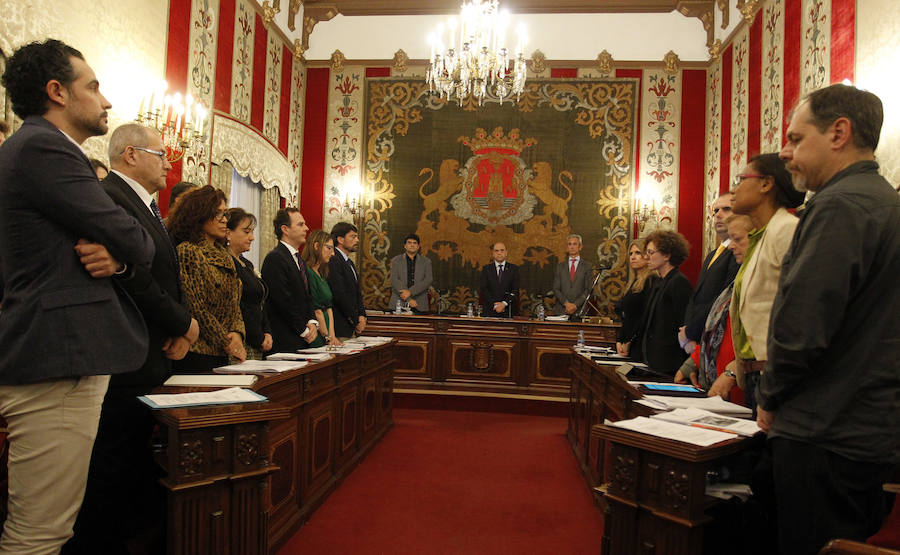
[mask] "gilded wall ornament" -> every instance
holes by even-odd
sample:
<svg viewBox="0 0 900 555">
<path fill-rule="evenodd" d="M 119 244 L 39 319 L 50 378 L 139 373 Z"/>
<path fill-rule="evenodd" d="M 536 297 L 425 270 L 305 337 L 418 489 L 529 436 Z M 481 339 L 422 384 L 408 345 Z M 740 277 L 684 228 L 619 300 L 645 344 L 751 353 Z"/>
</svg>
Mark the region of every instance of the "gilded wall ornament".
<svg viewBox="0 0 900 555">
<path fill-rule="evenodd" d="M 665 65 L 664 70 L 668 75 L 673 75 L 677 74 L 680 60 L 676 53 L 671 50 L 664 56 L 664 61 Z"/>
<path fill-rule="evenodd" d="M 344 64 L 346 61 L 344 54 L 339 50 L 335 50 L 330 59 L 331 65 L 331 69 L 336 72 L 342 72 L 344 68 Z"/>
<path fill-rule="evenodd" d="M 723 30 L 728 28 L 729 24 L 730 16 L 730 10 L 728 4 L 728 0 L 716 0 L 716 4 L 721 13 L 722 21 L 720 25 Z"/>
<path fill-rule="evenodd" d="M 265 1 L 262 6 L 263 10 L 263 19 L 264 25 L 268 27 L 274 20 L 275 15 L 281 11 L 277 6 L 273 6 L 270 1 Z"/>
<path fill-rule="evenodd" d="M 293 54 L 294 58 L 298 60 L 305 61 L 304 55 L 307 48 L 304 47 L 300 39 L 295 39 L 293 45 Z"/>
<path fill-rule="evenodd" d="M 531 71 L 536 74 L 540 74 L 545 72 L 547 68 L 546 63 L 546 57 L 540 50 L 536 50 L 532 55 L 531 60 Z"/>
<path fill-rule="evenodd" d="M 597 68 L 599 72 L 602 76 L 607 76 L 613 72 L 613 58 L 609 52 L 604 49 L 597 57 L 596 61 L 597 63 Z"/>
<path fill-rule="evenodd" d="M 760 4 L 759 0 L 738 0 L 738 8 L 747 22 L 752 22 L 755 13 Z"/>
<path fill-rule="evenodd" d="M 393 72 L 398 73 L 403 73 L 407 71 L 408 67 L 409 58 L 403 49 L 400 49 L 394 54 L 392 68 Z"/>
<path fill-rule="evenodd" d="M 722 46 L 721 39 L 717 39 L 709 48 L 710 60 L 718 60 L 721 54 Z"/>
<path fill-rule="evenodd" d="M 288 10 L 288 24 L 289 30 L 293 31 L 296 30 L 296 16 L 299 12 L 302 2 L 301 0 L 290 0 Z"/>
</svg>

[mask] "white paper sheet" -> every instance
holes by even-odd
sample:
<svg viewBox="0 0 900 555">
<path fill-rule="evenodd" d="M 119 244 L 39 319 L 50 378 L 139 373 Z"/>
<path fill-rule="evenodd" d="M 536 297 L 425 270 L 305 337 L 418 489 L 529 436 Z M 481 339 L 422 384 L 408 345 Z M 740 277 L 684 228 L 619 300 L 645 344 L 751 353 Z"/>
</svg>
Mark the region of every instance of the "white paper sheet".
<svg viewBox="0 0 900 555">
<path fill-rule="evenodd" d="M 204 392 L 173 394 L 157 394 L 137 397 L 144 403 L 155 409 L 211 405 L 256 402 L 268 401 L 266 397 L 250 390 L 236 387 L 209 392 Z"/>
<path fill-rule="evenodd" d="M 707 446 L 739 437 L 735 434 L 683 425 L 646 417 L 638 417 L 633 419 L 619 421 L 611 424 L 614 426 L 650 435 L 701 446 Z"/>
</svg>

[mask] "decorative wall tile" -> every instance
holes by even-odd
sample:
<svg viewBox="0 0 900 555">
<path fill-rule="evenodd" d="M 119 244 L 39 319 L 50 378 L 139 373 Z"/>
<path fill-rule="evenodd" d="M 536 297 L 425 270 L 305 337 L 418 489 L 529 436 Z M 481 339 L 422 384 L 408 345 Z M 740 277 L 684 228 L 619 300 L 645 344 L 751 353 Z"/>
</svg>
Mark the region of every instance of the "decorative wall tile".
<svg viewBox="0 0 900 555">
<path fill-rule="evenodd" d="M 192 0 L 189 36 L 189 47 L 187 93 L 192 95 L 195 99 L 202 100 L 210 110 L 213 105 L 215 66 L 217 55 L 218 10 L 219 6 L 218 0 Z M 183 159 L 182 179 L 203 185 L 208 183 L 210 149 L 209 140 L 209 123 L 212 118 L 207 118 L 207 140 L 203 148 L 190 151 Z"/>
<path fill-rule="evenodd" d="M 711 205 L 719 194 L 721 163 L 720 153 L 721 147 L 722 119 L 722 74 L 721 59 L 711 62 L 707 75 L 707 102 L 706 113 L 707 131 L 706 135 L 704 207 Z M 703 244 L 702 252 L 707 252 L 717 244 L 716 238 L 709 211 L 704 209 L 704 221 Z"/>
<path fill-rule="evenodd" d="M 671 75 L 661 69 L 645 70 L 642 81 L 644 88 L 642 95 L 642 142 L 640 149 L 641 187 L 650 186 L 655 189 L 657 209 L 660 219 L 660 229 L 677 229 L 678 187 L 681 129 L 681 70 Z"/>
<path fill-rule="evenodd" d="M 280 97 L 281 93 L 282 61 L 283 49 L 282 42 L 275 33 L 269 33 L 267 45 L 264 103 L 263 133 L 272 143 L 277 145 L 279 140 Z"/>
<path fill-rule="evenodd" d="M 293 187 L 291 191 L 281 192 L 292 206 L 296 205 L 299 198 L 299 184 L 301 180 L 302 164 L 304 118 L 305 112 L 303 103 L 306 91 L 306 65 L 300 60 L 295 58 L 292 65 L 289 132 L 288 145 L 288 158 L 294 173 Z"/>
<path fill-rule="evenodd" d="M 350 215 L 344 205 L 348 189 L 357 188 L 361 182 L 360 156 L 362 145 L 362 122 L 361 113 L 363 102 L 363 90 L 365 71 L 363 67 L 345 65 L 342 72 L 332 72 L 329 93 L 326 139 L 323 227 L 328 230 L 336 222 L 349 219 Z"/>
<path fill-rule="evenodd" d="M 763 26 L 761 52 L 762 52 L 761 77 L 760 142 L 761 152 L 772 152 L 780 150 L 781 144 L 783 113 L 784 53 L 784 0 L 771 0 L 764 6 L 762 20 Z"/>
<path fill-rule="evenodd" d="M 234 38 L 232 64 L 231 105 L 231 116 L 249 126 L 251 112 L 252 94 L 255 12 L 253 8 L 247 0 L 237 0 L 236 5 Z"/>
<path fill-rule="evenodd" d="M 830 84 L 831 8 L 831 0 L 802 0 L 801 63 L 801 76 L 800 91 L 801 97 L 812 91 Z"/>
<path fill-rule="evenodd" d="M 749 28 L 745 26 L 737 35 L 733 42 L 732 77 L 731 140 L 731 157 L 729 182 L 742 170 L 747 161 L 749 86 Z"/>
</svg>

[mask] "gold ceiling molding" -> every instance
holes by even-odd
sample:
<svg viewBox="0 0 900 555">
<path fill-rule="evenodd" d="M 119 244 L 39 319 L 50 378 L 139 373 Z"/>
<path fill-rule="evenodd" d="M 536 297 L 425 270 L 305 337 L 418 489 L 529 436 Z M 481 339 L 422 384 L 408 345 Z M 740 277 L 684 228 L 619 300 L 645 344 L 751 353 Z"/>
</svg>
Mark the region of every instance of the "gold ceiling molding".
<svg viewBox="0 0 900 555">
<path fill-rule="evenodd" d="M 678 73 L 679 69 L 680 59 L 674 51 L 670 50 L 664 57 L 664 71 L 670 75 L 674 75 Z"/>
<path fill-rule="evenodd" d="M 727 29 L 729 25 L 730 17 L 730 10 L 728 4 L 728 0 L 716 0 L 716 4 L 720 12 L 722 17 L 722 21 L 720 25 L 721 29 Z"/>
<path fill-rule="evenodd" d="M 305 61 L 304 55 L 306 50 L 303 45 L 301 39 L 295 39 L 293 45 L 293 54 L 294 58 L 298 60 Z"/>
<path fill-rule="evenodd" d="M 601 76 L 607 76 L 612 74 L 614 61 L 610 53 L 604 49 L 597 57 L 596 61 L 597 63 L 597 68 Z"/>
<path fill-rule="evenodd" d="M 530 64 L 530 68 L 532 72 L 536 74 L 540 74 L 545 72 L 547 68 L 546 61 L 546 56 L 539 50 L 535 50 L 531 57 Z"/>
<path fill-rule="evenodd" d="M 707 34 L 706 46 L 709 48 L 714 44 L 714 18 L 715 0 L 679 0 L 677 4 L 677 10 L 683 15 L 687 17 L 696 17 L 700 19 Z M 726 2 L 724 8 L 726 12 L 728 7 Z"/>
<path fill-rule="evenodd" d="M 755 13 L 762 3 L 760 0 L 738 0 L 737 7 L 742 14 L 745 20 L 749 23 L 751 23 L 754 17 Z"/>
<path fill-rule="evenodd" d="M 332 3 L 314 3 L 307 1 L 303 6 L 302 45 L 304 53 L 309 49 L 309 38 L 316 24 L 321 21 L 328 21 L 335 17 L 339 12 L 337 7 Z M 294 10 L 293 0 L 291 0 L 291 11 L 288 18 L 288 26 L 291 31 L 295 30 L 295 19 L 298 12 Z M 299 10 L 299 3 L 296 8 Z"/>
<path fill-rule="evenodd" d="M 271 2 L 267 0 L 262 4 L 263 14 L 263 22 L 266 27 L 269 27 L 273 22 L 276 14 L 280 12 L 280 0 L 275 0 L 275 5 L 273 6 Z"/>
<path fill-rule="evenodd" d="M 346 62 L 346 58 L 344 54 L 339 50 L 335 50 L 332 54 L 330 59 L 331 65 L 331 69 L 336 72 L 342 72 L 344 68 L 344 63 Z"/>
<path fill-rule="evenodd" d="M 302 0 L 289 0 L 288 15 L 288 28 L 293 32 L 296 28 L 295 21 L 300 9 L 303 4 Z"/>
<path fill-rule="evenodd" d="M 718 60 L 721 53 L 722 47 L 722 43 L 721 39 L 716 39 L 714 43 L 709 48 L 710 59 L 713 61 Z"/>
<path fill-rule="evenodd" d="M 399 49 L 394 55 L 392 63 L 392 70 L 396 73 L 403 73 L 407 71 L 408 67 L 409 58 L 403 49 Z"/>
<path fill-rule="evenodd" d="M 549 3 L 544 0 L 516 0 L 508 7 L 517 14 L 578 13 L 667 13 L 675 10 L 679 0 L 559 0 Z M 460 0 L 304 0 L 304 11 L 326 4 L 335 7 L 338 12 L 346 16 L 404 15 L 448 15 L 459 11 Z"/>
</svg>

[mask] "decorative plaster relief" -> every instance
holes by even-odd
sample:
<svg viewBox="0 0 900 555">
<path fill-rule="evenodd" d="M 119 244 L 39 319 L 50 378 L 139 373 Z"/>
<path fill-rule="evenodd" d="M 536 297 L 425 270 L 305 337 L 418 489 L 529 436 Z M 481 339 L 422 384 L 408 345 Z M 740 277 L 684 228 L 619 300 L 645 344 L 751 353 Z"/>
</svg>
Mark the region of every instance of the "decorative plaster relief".
<svg viewBox="0 0 900 555">
<path fill-rule="evenodd" d="M 241 176 L 248 177 L 266 189 L 277 187 L 282 191 L 294 190 L 294 169 L 280 151 L 252 129 L 232 119 L 215 114 L 213 115 L 211 162 L 218 165 L 227 160 Z"/>
<path fill-rule="evenodd" d="M 283 191 L 283 195 L 290 200 L 292 194 L 294 198 L 294 205 L 299 197 L 302 168 L 303 137 L 304 105 L 306 86 L 306 65 L 300 60 L 295 58 L 292 66 L 289 132 L 288 147 L 288 159 L 293 171 L 293 181 L 291 191 Z"/>
<path fill-rule="evenodd" d="M 254 41 L 255 11 L 248 0 L 237 0 L 235 19 L 232 77 L 231 110 L 231 116 L 249 125 L 251 114 L 253 70 L 254 56 Z"/>
<path fill-rule="evenodd" d="M 281 90 L 282 64 L 282 42 L 275 33 L 269 33 L 267 46 L 263 130 L 263 134 L 274 144 L 278 145 L 279 139 L 280 100 Z"/>
<path fill-rule="evenodd" d="M 326 137 L 326 170 L 323 215 L 323 227 L 328 230 L 334 223 L 351 217 L 344 208 L 344 202 L 350 188 L 358 194 L 361 181 L 360 154 L 362 146 L 362 124 L 361 111 L 363 103 L 364 68 L 359 66 L 344 66 L 342 72 L 332 72 L 329 94 Z"/>
<path fill-rule="evenodd" d="M 708 129 L 706 136 L 705 163 L 704 216 L 703 251 L 708 253 L 717 243 L 710 212 L 705 208 L 711 205 L 719 195 L 720 181 L 720 154 L 722 123 L 722 112 L 721 108 L 722 100 L 722 61 L 718 59 L 711 64 L 707 74 L 707 97 L 706 118 Z"/>
<path fill-rule="evenodd" d="M 760 112 L 761 152 L 772 152 L 780 150 L 781 144 L 783 113 L 784 51 L 784 0 L 771 0 L 763 7 L 761 108 Z"/>
<path fill-rule="evenodd" d="M 830 84 L 831 14 L 831 0 L 802 0 L 801 60 L 801 98 L 810 92 Z"/>
<path fill-rule="evenodd" d="M 738 34 L 733 42 L 732 77 L 731 141 L 731 157 L 729 182 L 743 169 L 748 157 L 748 116 L 749 94 L 749 27 L 745 26 Z"/>
<path fill-rule="evenodd" d="M 215 66 L 217 55 L 218 12 L 219 4 L 218 0 L 192 0 L 189 34 L 188 84 L 186 92 L 196 99 L 202 100 L 210 110 L 213 105 Z M 184 180 L 203 185 L 208 184 L 210 150 L 209 145 L 209 132 L 206 133 L 207 140 L 202 149 L 189 151 L 184 157 L 182 175 Z"/>
<path fill-rule="evenodd" d="M 660 220 L 659 229 L 677 229 L 678 183 L 680 167 L 681 107 L 681 70 L 672 75 L 663 70 L 644 70 L 642 100 L 642 141 L 640 153 L 642 175 L 639 187 L 650 187 L 656 190 L 655 200 Z M 653 231 L 647 226 L 646 231 Z"/>
</svg>

